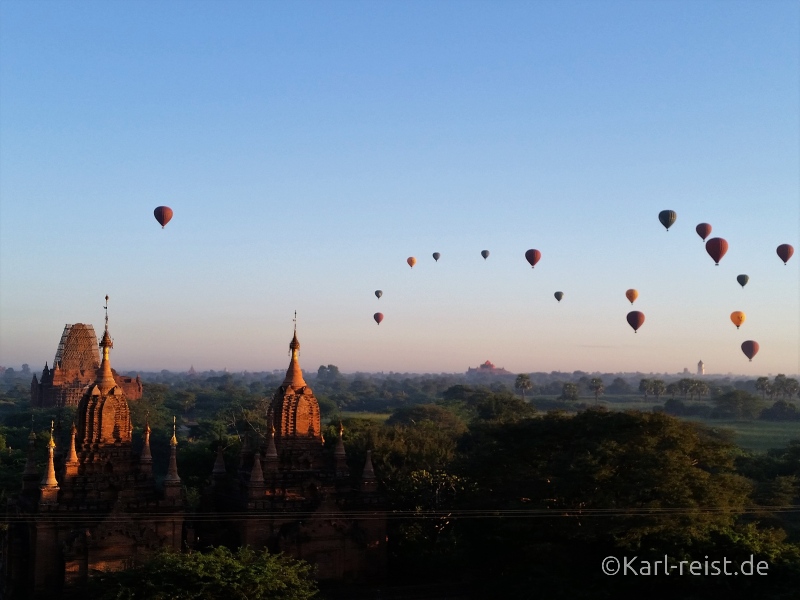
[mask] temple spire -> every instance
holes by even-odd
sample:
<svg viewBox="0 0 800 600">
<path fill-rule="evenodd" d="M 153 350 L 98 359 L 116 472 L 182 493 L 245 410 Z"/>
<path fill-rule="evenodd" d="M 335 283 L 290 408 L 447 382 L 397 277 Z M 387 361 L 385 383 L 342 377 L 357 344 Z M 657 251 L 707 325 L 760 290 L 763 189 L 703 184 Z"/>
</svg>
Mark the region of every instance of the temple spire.
<svg viewBox="0 0 800 600">
<path fill-rule="evenodd" d="M 65 464 L 65 475 L 69 477 L 77 475 L 78 473 L 79 462 L 76 450 L 75 440 L 76 440 L 77 429 L 73 421 L 71 428 L 71 433 L 70 446 Z"/>
<path fill-rule="evenodd" d="M 180 496 L 180 490 L 181 480 L 178 474 L 176 454 L 177 452 L 176 421 L 176 417 L 173 417 L 173 435 L 170 441 L 170 459 L 168 471 L 164 480 L 166 497 L 171 498 L 176 498 Z"/>
<path fill-rule="evenodd" d="M 116 386 L 110 363 L 110 351 L 113 347 L 113 341 L 111 338 L 108 327 L 108 304 L 109 296 L 106 294 L 105 299 L 106 303 L 104 307 L 105 313 L 105 327 L 103 336 L 99 344 L 102 350 L 102 358 L 96 382 L 102 394 L 105 394 Z"/>
<path fill-rule="evenodd" d="M 344 428 L 340 420 L 339 427 L 339 434 L 334 451 L 335 467 L 337 476 L 344 476 L 349 475 L 346 458 L 346 454 L 343 439 Z"/>
<path fill-rule="evenodd" d="M 150 446 L 150 441 L 151 429 L 149 423 L 149 411 L 146 415 L 146 420 L 143 438 L 144 438 L 142 451 L 140 457 L 140 464 L 143 471 L 150 473 L 152 472 L 152 458 Z"/>
<path fill-rule="evenodd" d="M 361 481 L 361 492 L 373 492 L 377 490 L 377 483 L 372 462 L 372 451 L 368 450 L 366 454 L 366 458 Z"/>
<path fill-rule="evenodd" d="M 36 435 L 32 427 L 28 437 L 28 449 L 26 463 L 24 468 L 23 475 L 36 475 L 37 473 L 35 455 L 35 447 Z"/>
<path fill-rule="evenodd" d="M 266 470 L 269 472 L 273 472 L 278 470 L 279 459 L 275 442 L 275 428 L 273 423 L 270 429 L 270 436 L 266 454 Z"/>
<path fill-rule="evenodd" d="M 291 358 L 289 367 L 283 384 L 298 388 L 306 386 L 299 363 L 299 356 L 300 344 L 297 337 L 296 318 L 296 312 L 295 310 L 294 327 L 294 335 L 289 347 Z"/>
<path fill-rule="evenodd" d="M 54 424 L 51 420 L 50 438 L 48 444 L 48 463 L 45 474 L 41 482 L 41 493 L 40 502 L 48 503 L 52 503 L 56 502 L 59 488 L 55 473 L 54 460 L 54 452 L 56 445 L 54 439 Z"/>
<path fill-rule="evenodd" d="M 213 468 L 212 472 L 212 476 L 219 477 L 224 477 L 226 474 L 226 468 L 224 460 L 224 451 L 223 446 L 221 438 L 218 446 L 216 459 Z"/>
</svg>

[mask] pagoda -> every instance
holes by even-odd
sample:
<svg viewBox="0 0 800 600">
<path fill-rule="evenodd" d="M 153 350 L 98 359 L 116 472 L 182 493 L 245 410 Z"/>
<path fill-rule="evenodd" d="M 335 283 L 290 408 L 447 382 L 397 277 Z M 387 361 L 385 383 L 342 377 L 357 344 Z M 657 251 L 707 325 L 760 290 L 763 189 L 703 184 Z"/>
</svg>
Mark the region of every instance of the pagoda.
<svg viewBox="0 0 800 600">
<path fill-rule="evenodd" d="M 33 375 L 31 383 L 31 406 L 35 408 L 76 406 L 87 388 L 93 382 L 100 363 L 98 341 L 92 324 L 66 324 L 51 368 L 46 362 L 40 376 Z M 112 369 L 112 375 L 117 385 L 122 388 L 128 401 L 141 399 L 143 386 L 138 374 L 135 378 L 121 375 Z"/>
<path fill-rule="evenodd" d="M 6 589 L 8 597 L 49 598 L 80 591 L 90 574 L 106 570 L 118 570 L 133 566 L 163 546 L 181 550 L 184 508 L 176 461 L 177 441 L 173 431 L 169 469 L 162 488 L 157 487 L 153 476 L 149 424 L 145 424 L 143 448 L 139 453 L 133 451 L 131 415 L 124 389 L 115 381 L 109 354 L 114 345 L 109 332 L 106 296 L 106 327 L 100 343 L 102 359 L 92 382 L 85 390 L 77 406 L 77 424 L 72 424 L 69 447 L 61 460 L 55 459 L 55 438 L 52 431 L 48 444 L 48 465 L 38 487 L 34 451 L 35 437 L 32 432 L 29 444 L 29 459 L 24 472 L 22 492 L 8 511 L 14 512 L 9 540 Z"/>
<path fill-rule="evenodd" d="M 304 379 L 299 360 L 300 344 L 295 326 L 294 335 L 289 345 L 290 361 L 284 380 L 273 395 L 268 412 L 269 429 L 265 436 L 245 436 L 238 467 L 235 471 L 226 467 L 221 447 L 218 452 L 207 497 L 218 515 L 218 520 L 206 519 L 201 524 L 205 529 L 200 536 L 209 545 L 225 544 L 268 549 L 272 552 L 281 552 L 316 565 L 316 578 L 323 581 L 366 582 L 383 580 L 386 562 L 386 520 L 370 453 L 358 473 L 350 473 L 344 441 L 344 429 L 340 426 L 336 442 L 327 447 L 322 433 L 319 404 L 311 388 Z"/>
</svg>

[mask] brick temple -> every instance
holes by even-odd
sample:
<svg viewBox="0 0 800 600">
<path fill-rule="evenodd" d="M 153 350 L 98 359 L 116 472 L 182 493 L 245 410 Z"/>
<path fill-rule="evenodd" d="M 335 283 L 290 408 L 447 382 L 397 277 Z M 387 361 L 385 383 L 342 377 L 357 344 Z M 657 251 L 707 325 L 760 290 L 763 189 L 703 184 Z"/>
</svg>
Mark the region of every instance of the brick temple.
<svg viewBox="0 0 800 600">
<path fill-rule="evenodd" d="M 225 464 L 221 445 L 199 510 L 188 522 L 177 458 L 177 441 L 173 424 L 169 465 L 162 484 L 156 485 L 150 448 L 150 426 L 145 422 L 142 446 L 135 451 L 132 442 L 133 428 L 125 388 L 116 381 L 109 358 L 113 344 L 107 325 L 99 345 L 103 358 L 77 404 L 77 423 L 72 426 L 67 449 L 57 452 L 52 427 L 45 473 L 38 472 L 35 459 L 35 435 L 31 431 L 21 493 L 7 505 L 10 527 L 4 541 L 6 557 L 2 597 L 26 599 L 84 598 L 82 590 L 91 573 L 130 568 L 165 546 L 176 551 L 213 546 L 266 548 L 315 563 L 317 579 L 347 583 L 380 582 L 386 570 L 386 518 L 369 452 L 359 474 L 349 473 L 342 426 L 332 452 L 324 446 L 318 401 L 304 379 L 299 363 L 300 344 L 295 333 L 290 344 L 291 360 L 284 380 L 270 402 L 269 419 L 273 425 L 267 436 L 246 436 L 237 466 Z"/>
<path fill-rule="evenodd" d="M 46 363 L 39 379 L 34 374 L 31 384 L 31 406 L 37 408 L 74 406 L 78 404 L 87 387 L 94 382 L 95 375 L 100 365 L 98 341 L 92 324 L 66 324 L 51 369 Z M 138 375 L 134 378 L 121 375 L 112 369 L 112 375 L 116 383 L 124 392 L 128 401 L 141 399 L 143 388 L 142 383 Z"/>
<path fill-rule="evenodd" d="M 211 545 L 247 545 L 289 555 L 315 564 L 317 579 L 350 582 L 373 582 L 383 580 L 386 566 L 386 520 L 369 451 L 363 469 L 354 477 L 349 470 L 341 425 L 333 453 L 326 452 L 321 428 L 319 404 L 310 386 L 305 382 L 299 362 L 300 345 L 296 331 L 290 343 L 291 358 L 284 381 L 273 396 L 269 410 L 271 430 L 265 437 L 245 437 L 238 466 L 234 470 L 226 465 L 220 447 L 205 500 L 207 508 L 220 515 L 217 522 L 206 520 L 198 524 L 199 542 Z"/>
<path fill-rule="evenodd" d="M 145 423 L 143 448 L 137 454 L 132 447 L 132 423 L 124 388 L 115 380 L 110 361 L 110 351 L 113 347 L 106 315 L 106 327 L 99 345 L 102 350 L 102 360 L 77 405 L 77 424 L 72 425 L 68 450 L 57 457 L 53 428 L 48 444 L 48 462 L 43 476 L 37 470 L 35 459 L 35 435 L 31 432 L 21 492 L 15 502 L 9 504 L 10 528 L 8 534 L 5 590 L 9 598 L 59 598 L 82 588 L 89 574 L 104 570 L 119 570 L 133 565 L 163 546 L 179 550 L 183 547 L 184 513 L 181 482 L 176 463 L 177 440 L 173 431 L 169 467 L 162 486 L 156 486 L 149 445 L 150 427 Z"/>
</svg>

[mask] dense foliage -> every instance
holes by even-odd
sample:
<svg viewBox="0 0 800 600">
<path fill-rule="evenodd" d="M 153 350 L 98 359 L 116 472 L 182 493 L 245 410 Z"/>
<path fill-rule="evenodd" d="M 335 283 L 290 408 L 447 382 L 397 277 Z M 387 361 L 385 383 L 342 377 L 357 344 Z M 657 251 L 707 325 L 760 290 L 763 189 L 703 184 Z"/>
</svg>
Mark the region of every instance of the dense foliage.
<svg viewBox="0 0 800 600">
<path fill-rule="evenodd" d="M 531 374 L 473 383 L 455 375 L 344 375 L 332 364 L 307 377 L 321 403 L 327 449 L 332 454 L 340 423 L 344 428 L 348 463 L 356 485 L 369 449 L 389 511 L 390 583 L 466 582 L 480 595 L 526 599 L 533 594 L 556 598 L 626 597 L 631 589 L 655 598 L 700 598 L 724 594 L 728 598 L 792 598 L 800 581 L 800 522 L 792 509 L 800 496 L 800 440 L 765 454 L 748 453 L 735 445 L 729 430 L 714 425 L 722 421 L 797 421 L 796 392 L 792 378 L 745 380 L 660 379 L 586 374 Z M 268 433 L 267 407 L 284 374 L 214 373 L 191 377 L 164 372 L 146 378 L 144 397 L 130 405 L 137 437 L 147 419 L 153 429 L 152 444 L 156 473 L 165 473 L 172 415 L 179 415 L 179 468 L 191 510 L 199 510 L 199 494 L 209 479 L 217 446 L 222 445 L 229 464 L 236 464 L 244 439 L 263 440 Z M 249 584 L 260 581 L 255 571 L 288 571 L 296 582 L 308 582 L 308 568 L 278 557 L 250 552 L 235 554 L 220 548 L 206 554 L 161 555 L 132 574 L 105 575 L 94 582 L 97 598 L 168 598 L 243 597 Z M 17 377 L 4 377 L 0 383 L 0 437 L 10 448 L 0 454 L 0 484 L 7 495 L 18 490 L 32 418 L 37 436 L 37 457 L 41 471 L 51 418 L 67 429 L 72 417 L 69 410 L 30 410 L 27 386 Z M 694 577 L 610 578 L 599 571 L 603 556 L 633 556 L 683 560 L 756 557 L 769 562 L 769 578 Z M 297 584 L 297 596 L 245 596 L 249 598 L 311 597 L 314 588 Z M 147 582 L 174 595 L 142 595 Z M 704 419 L 705 425 L 670 415 Z"/>
<path fill-rule="evenodd" d="M 230 600 L 307 600 L 317 596 L 317 586 L 313 579 L 311 565 L 280 555 L 272 555 L 266 551 L 256 552 L 248 548 L 239 549 L 235 554 L 222 546 L 203 553 L 197 552 L 183 553 L 161 552 L 140 566 L 126 571 L 108 572 L 90 578 L 89 597 L 99 600 L 218 600 L 222 598 Z"/>
</svg>

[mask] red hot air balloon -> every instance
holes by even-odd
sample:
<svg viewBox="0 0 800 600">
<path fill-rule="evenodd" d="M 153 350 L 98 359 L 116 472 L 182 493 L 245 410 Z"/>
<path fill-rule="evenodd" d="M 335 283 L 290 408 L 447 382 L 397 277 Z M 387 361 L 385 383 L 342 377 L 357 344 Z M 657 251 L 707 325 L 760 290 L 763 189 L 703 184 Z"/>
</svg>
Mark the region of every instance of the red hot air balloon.
<svg viewBox="0 0 800 600">
<path fill-rule="evenodd" d="M 378 312 L 373 315 L 373 317 L 377 324 L 380 325 L 380 324 L 384 318 L 384 316 L 382 313 Z"/>
<path fill-rule="evenodd" d="M 755 341 L 749 340 L 741 343 L 741 348 L 743 352 L 748 358 L 752 362 L 753 357 L 758 353 L 759 349 L 759 344 Z"/>
<path fill-rule="evenodd" d="M 172 219 L 173 213 L 172 209 L 166 206 L 158 206 L 154 211 L 154 215 L 156 219 L 161 225 L 163 229 L 167 223 Z"/>
<path fill-rule="evenodd" d="M 728 249 L 728 243 L 724 238 L 710 238 L 706 243 L 706 248 L 707 252 L 714 260 L 716 265 L 718 266 L 720 261 L 724 256 Z"/>
<path fill-rule="evenodd" d="M 776 248 L 777 255 L 782 259 L 785 265 L 792 256 L 794 252 L 794 248 L 788 244 L 782 244 Z"/>
<path fill-rule="evenodd" d="M 527 260 L 533 269 L 536 263 L 537 264 L 541 257 L 541 251 L 534 249 L 530 249 L 526 251 L 525 256 L 526 260 Z"/>
<path fill-rule="evenodd" d="M 634 329 L 635 333 L 639 331 L 638 330 L 643 324 L 645 320 L 645 317 L 643 313 L 639 311 L 632 311 L 628 313 L 626 318 L 629 325 Z"/>
<path fill-rule="evenodd" d="M 415 257 L 412 256 L 407 258 L 407 264 L 412 268 L 414 267 L 417 261 Z"/>
<path fill-rule="evenodd" d="M 709 236 L 712 230 L 712 226 L 707 223 L 701 223 L 696 226 L 696 231 L 703 241 Z"/>
</svg>

